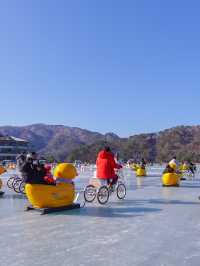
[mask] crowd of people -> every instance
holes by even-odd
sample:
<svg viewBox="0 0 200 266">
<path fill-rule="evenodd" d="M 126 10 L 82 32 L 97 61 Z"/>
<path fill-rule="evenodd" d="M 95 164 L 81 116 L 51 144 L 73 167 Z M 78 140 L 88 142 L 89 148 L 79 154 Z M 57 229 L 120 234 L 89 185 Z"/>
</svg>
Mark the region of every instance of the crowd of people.
<svg viewBox="0 0 200 266">
<path fill-rule="evenodd" d="M 17 157 L 17 167 L 20 174 L 25 183 L 36 184 L 40 184 L 55 185 L 56 183 L 51 172 L 51 167 L 48 165 L 46 165 L 39 160 L 37 154 L 34 152 L 26 154 L 22 154 Z M 121 169 L 123 165 L 118 162 L 119 158 L 118 154 L 114 154 L 109 146 L 105 146 L 98 154 L 96 162 L 97 171 L 96 172 L 96 178 L 99 179 L 101 185 L 107 185 L 112 187 L 117 182 L 118 178 L 116 173 L 116 169 Z M 179 171 L 179 163 L 175 155 L 166 166 L 163 173 L 174 173 Z M 188 170 L 193 174 L 195 173 L 196 167 L 191 161 L 186 161 L 181 164 L 187 166 Z M 143 157 L 138 164 L 141 168 L 145 169 L 146 165 L 146 161 Z"/>
<path fill-rule="evenodd" d="M 51 172 L 51 167 L 40 162 L 35 152 L 26 154 L 22 154 L 17 157 L 17 168 L 21 176 L 25 183 L 34 184 L 39 184 L 54 185 L 56 184 L 54 180 L 53 176 Z M 96 164 L 97 168 L 97 172 L 96 176 L 100 181 L 100 183 L 108 185 L 112 187 L 117 181 L 118 177 L 116 174 L 115 170 L 122 168 L 122 165 L 118 163 L 118 154 L 116 157 L 109 146 L 105 146 L 103 150 L 100 151 L 97 157 Z"/>
<path fill-rule="evenodd" d="M 180 168 L 183 167 L 184 167 L 184 169 L 189 171 L 194 175 L 196 170 L 196 166 L 191 160 L 185 161 L 184 161 L 181 163 L 180 164 L 177 160 L 177 158 L 175 155 L 166 166 L 166 167 L 163 172 L 164 173 L 173 173 L 178 172 L 183 169 Z"/>
</svg>

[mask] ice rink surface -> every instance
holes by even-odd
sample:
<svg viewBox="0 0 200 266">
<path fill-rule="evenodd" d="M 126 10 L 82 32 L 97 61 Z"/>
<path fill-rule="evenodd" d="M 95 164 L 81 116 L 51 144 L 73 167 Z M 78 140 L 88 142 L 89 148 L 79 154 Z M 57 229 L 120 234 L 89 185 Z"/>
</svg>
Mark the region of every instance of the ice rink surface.
<svg viewBox="0 0 200 266">
<path fill-rule="evenodd" d="M 160 180 L 162 168 L 149 168 L 148 172 L 149 176 L 137 179 L 132 171 L 128 169 L 124 171 L 126 179 L 127 193 L 126 199 L 122 201 L 117 200 L 116 196 L 112 195 L 109 201 L 105 206 L 101 206 L 97 203 L 89 204 L 79 210 L 68 211 L 46 215 L 41 215 L 36 212 L 25 212 L 24 208 L 27 203 L 26 198 L 6 189 L 4 184 L 5 197 L 0 198 L 0 266 L 28 266 L 43 265 L 75 266 L 87 265 L 94 266 L 103 265 L 125 266 L 123 265 L 140 266 L 200 266 L 200 203 L 198 199 L 200 192 L 200 176 L 196 176 L 194 180 L 183 181 L 180 188 L 162 188 Z M 93 174 L 92 170 L 86 169 L 77 180 L 77 189 L 82 190 Z M 5 185 L 8 174 L 2 176 Z"/>
</svg>

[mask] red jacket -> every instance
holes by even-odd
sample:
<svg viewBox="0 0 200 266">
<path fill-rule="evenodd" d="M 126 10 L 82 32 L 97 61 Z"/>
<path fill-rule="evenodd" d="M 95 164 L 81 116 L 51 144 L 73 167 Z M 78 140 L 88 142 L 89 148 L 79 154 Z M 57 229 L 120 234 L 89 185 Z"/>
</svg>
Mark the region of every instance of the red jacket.
<svg viewBox="0 0 200 266">
<path fill-rule="evenodd" d="M 106 179 L 112 178 L 116 176 L 115 171 L 114 169 L 118 169 L 122 168 L 122 166 L 116 163 L 114 159 L 114 155 L 110 152 L 107 152 L 103 150 L 104 151 L 99 152 L 96 163 L 97 167 L 97 178 Z"/>
</svg>

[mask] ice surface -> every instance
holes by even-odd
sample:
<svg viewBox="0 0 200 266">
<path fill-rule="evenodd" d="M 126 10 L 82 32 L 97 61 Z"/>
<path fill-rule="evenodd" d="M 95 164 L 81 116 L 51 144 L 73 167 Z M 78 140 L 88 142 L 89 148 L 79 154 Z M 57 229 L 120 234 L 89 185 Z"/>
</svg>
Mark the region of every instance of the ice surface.
<svg viewBox="0 0 200 266">
<path fill-rule="evenodd" d="M 137 179 L 131 170 L 125 170 L 126 184 L 128 189 L 126 199 L 122 201 L 117 200 L 114 194 L 107 205 L 101 206 L 97 203 L 87 205 L 81 209 L 42 216 L 35 212 L 24 212 L 24 207 L 27 203 L 26 198 L 4 188 L 5 196 L 0 199 L 0 230 L 1 234 L 0 249 L 0 266 L 31 266 L 40 265 L 79 266 L 84 265 L 99 266 L 109 265 L 122 266 L 126 265 L 137 266 L 200 266 L 200 203 L 198 199 L 200 192 L 200 175 L 194 180 L 183 181 L 180 188 L 163 188 L 160 183 L 161 169 L 154 167 L 148 170 L 149 177 Z M 77 189 L 82 190 L 94 172 L 89 169 L 79 175 L 77 182 Z M 8 174 L 2 176 L 5 185 Z"/>
</svg>

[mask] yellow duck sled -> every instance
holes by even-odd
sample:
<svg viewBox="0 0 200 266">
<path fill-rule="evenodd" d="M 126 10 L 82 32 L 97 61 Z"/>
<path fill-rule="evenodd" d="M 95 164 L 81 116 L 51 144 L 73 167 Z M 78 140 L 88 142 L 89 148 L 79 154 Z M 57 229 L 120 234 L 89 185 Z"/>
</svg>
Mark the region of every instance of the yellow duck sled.
<svg viewBox="0 0 200 266">
<path fill-rule="evenodd" d="M 75 197 L 75 189 L 74 185 L 72 181 L 77 175 L 76 168 L 72 164 L 66 163 L 58 164 L 54 171 L 54 177 L 56 181 L 56 185 L 30 184 L 26 184 L 25 189 L 26 194 L 29 201 L 33 207 L 28 207 L 27 210 L 38 209 L 43 209 L 43 214 L 55 211 L 62 210 L 72 209 L 76 208 L 80 208 L 80 204 L 73 204 Z"/>
<path fill-rule="evenodd" d="M 178 187 L 180 185 L 180 181 L 182 176 L 181 172 L 177 172 L 177 164 L 175 162 L 171 161 L 166 167 L 166 169 L 163 174 L 162 179 L 162 184 L 163 186 L 172 187 Z"/>
<path fill-rule="evenodd" d="M 136 172 L 139 166 L 137 164 L 133 163 L 130 165 L 130 167 L 131 169 Z"/>
<path fill-rule="evenodd" d="M 136 173 L 137 178 L 138 177 L 142 177 L 146 176 L 146 172 L 145 168 L 138 167 Z"/>
<path fill-rule="evenodd" d="M 180 185 L 180 181 L 181 175 L 176 173 L 164 173 L 162 177 L 162 185 L 165 186 L 178 186 Z"/>
</svg>

